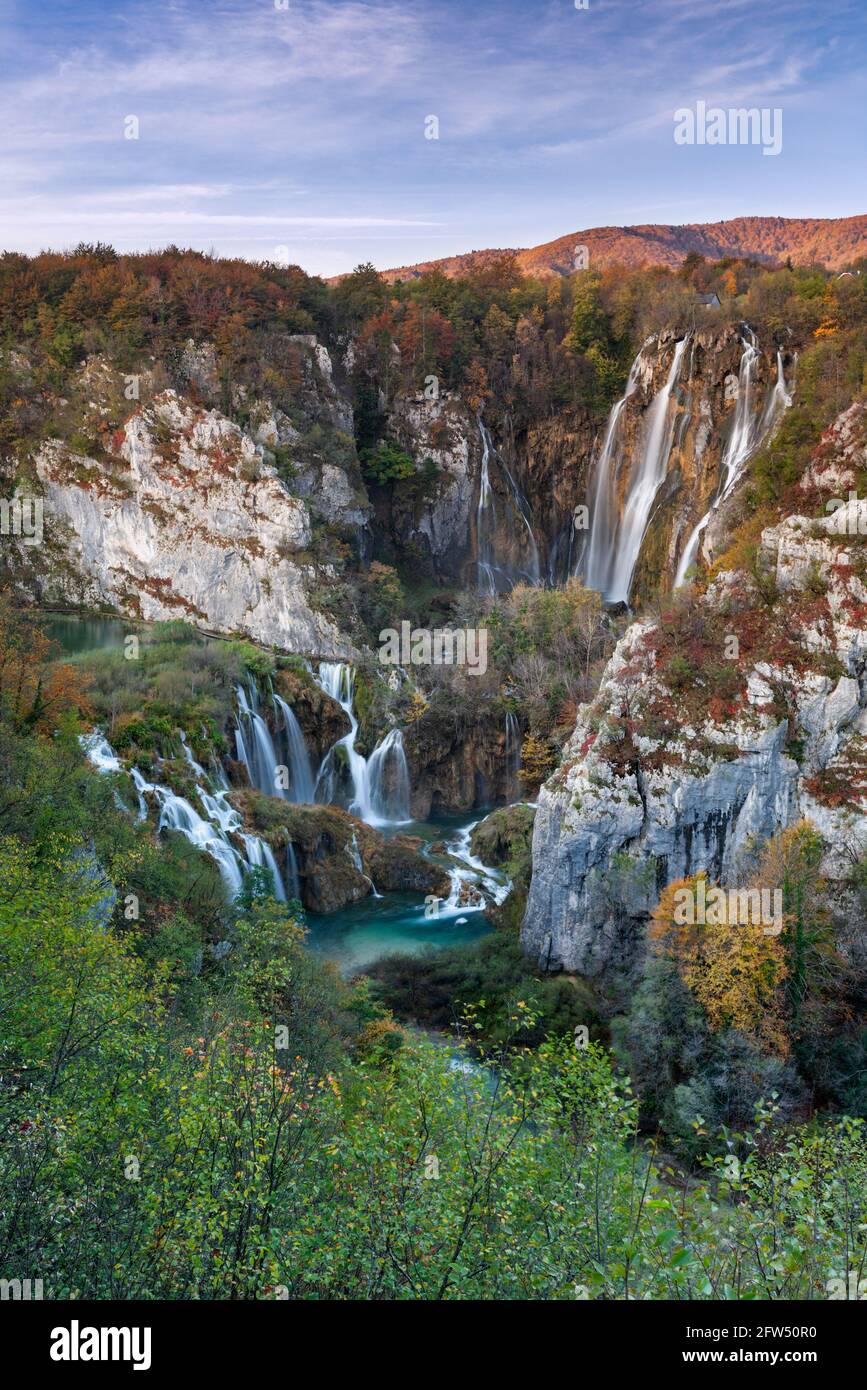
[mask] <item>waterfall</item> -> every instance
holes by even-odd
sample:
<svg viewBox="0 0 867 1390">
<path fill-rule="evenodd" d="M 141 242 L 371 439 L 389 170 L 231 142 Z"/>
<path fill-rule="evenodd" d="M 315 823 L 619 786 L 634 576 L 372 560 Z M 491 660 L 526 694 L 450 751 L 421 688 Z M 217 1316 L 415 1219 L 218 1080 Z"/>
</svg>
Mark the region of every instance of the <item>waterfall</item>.
<svg viewBox="0 0 867 1390">
<path fill-rule="evenodd" d="M 409 819 L 409 777 L 402 735 L 398 729 L 392 729 L 374 750 L 368 762 L 355 748 L 358 724 L 354 709 L 354 670 L 346 663 L 321 662 L 317 679 L 322 689 L 342 707 L 350 722 L 350 730 L 325 754 L 316 779 L 315 800 L 325 804 L 347 802 L 349 811 L 371 825 L 402 823 Z"/>
<path fill-rule="evenodd" d="M 187 742 L 185 733 L 180 730 L 180 740 L 183 752 L 184 759 L 198 777 L 203 778 L 205 775 L 204 770 L 199 763 L 195 760 Z"/>
<path fill-rule="evenodd" d="M 221 829 L 199 815 L 186 799 L 178 796 L 168 788 L 152 784 L 147 787 L 141 787 L 140 791 L 149 790 L 156 795 L 160 805 L 158 832 L 167 829 L 178 831 L 197 848 L 209 854 L 216 862 L 225 885 L 231 897 L 235 897 L 241 891 L 243 876 L 238 854 Z"/>
<path fill-rule="evenodd" d="M 256 837 L 242 833 L 241 836 L 247 852 L 246 856 L 249 866 L 267 870 L 272 881 L 274 893 L 278 900 L 285 903 L 287 899 L 281 876 L 272 851 L 268 843 Z"/>
<path fill-rule="evenodd" d="M 386 821 L 407 821 L 410 817 L 410 789 L 408 768 L 403 743 L 403 736 L 399 729 L 393 728 L 377 746 L 368 761 L 367 768 L 370 803 L 375 815 Z"/>
<path fill-rule="evenodd" d="M 702 536 L 718 506 L 730 496 L 743 474 L 746 463 L 774 429 L 782 413 L 791 403 L 792 398 L 786 387 L 782 351 L 777 350 L 777 375 L 757 423 L 753 411 L 754 370 L 759 357 L 755 336 L 745 325 L 747 336 L 741 340 L 744 348 L 739 369 L 738 398 L 731 431 L 721 463 L 719 483 L 707 511 L 694 528 L 685 545 L 678 564 L 673 587 L 680 588 L 698 555 Z"/>
<path fill-rule="evenodd" d="M 353 706 L 355 674 L 352 668 L 344 663 L 322 662 L 320 666 L 318 680 L 322 689 L 342 707 L 350 722 L 350 730 L 325 754 L 317 776 L 315 795 L 317 801 L 327 803 L 338 802 L 345 773 L 351 782 L 350 810 L 364 820 L 370 820 L 372 815 L 370 803 L 366 761 L 355 747 L 358 725 Z"/>
<path fill-rule="evenodd" d="M 438 915 L 440 919 L 447 915 L 485 910 L 488 896 L 498 905 L 504 901 L 511 887 L 511 882 L 502 880 L 497 871 L 489 868 L 473 855 L 470 846 L 472 832 L 480 822 L 474 822 L 461 830 L 451 839 L 446 842 L 446 848 L 453 862 L 449 870 L 450 880 L 450 891 L 448 899 L 442 904 Z"/>
<path fill-rule="evenodd" d="M 365 871 L 356 832 L 357 831 L 353 830 L 351 841 L 347 848 L 347 852 L 356 870 L 370 885 L 372 896 L 379 899 L 383 896 L 376 888 L 372 878 Z"/>
<path fill-rule="evenodd" d="M 301 893 L 297 857 L 293 843 L 289 841 L 286 847 L 286 880 L 291 898 L 300 901 Z"/>
<path fill-rule="evenodd" d="M 589 494 L 589 511 L 591 524 L 589 544 L 579 562 L 586 586 L 603 593 L 607 586 L 608 574 L 614 549 L 614 540 L 619 520 L 616 499 L 616 486 L 620 461 L 621 423 L 626 403 L 636 390 L 646 342 L 633 362 L 624 395 L 614 406 L 610 414 L 600 454 L 595 467 L 592 488 Z"/>
<path fill-rule="evenodd" d="M 286 797 L 286 792 L 278 785 L 276 772 L 279 762 L 267 724 L 258 711 L 258 695 L 254 682 L 250 684 L 249 694 L 241 684 L 235 689 L 239 708 L 236 742 L 238 758 L 245 766 L 251 786 L 268 795 Z"/>
<path fill-rule="evenodd" d="M 522 742 L 520 728 L 516 715 L 512 711 L 507 711 L 505 719 L 505 754 L 507 793 L 517 777 L 520 761 Z"/>
<path fill-rule="evenodd" d="M 281 712 L 287 749 L 287 765 L 290 773 L 291 793 L 290 800 L 300 803 L 312 803 L 314 799 L 314 778 L 304 737 L 297 719 L 293 711 L 279 695 L 273 692 L 272 697 L 275 707 Z"/>
<path fill-rule="evenodd" d="M 80 741 L 81 746 L 91 764 L 100 772 L 113 772 L 122 771 L 122 764 L 103 735 L 96 729 L 90 734 L 81 736 Z"/>
<path fill-rule="evenodd" d="M 628 602 L 634 572 L 654 501 L 666 474 L 673 436 L 673 422 L 669 406 L 677 382 L 688 337 L 677 342 L 665 385 L 656 395 L 646 415 L 644 445 L 638 466 L 631 475 L 629 489 L 624 502 L 622 519 L 607 567 L 607 581 L 601 591 L 610 602 Z"/>
<path fill-rule="evenodd" d="M 488 430 L 479 416 L 478 422 L 482 443 L 482 459 L 476 520 L 478 585 L 483 593 L 493 596 L 522 582 L 538 586 L 541 572 L 538 550 L 534 534 L 530 507 L 521 489 L 495 448 Z M 497 462 L 507 487 L 508 502 L 513 514 L 512 540 L 517 552 L 514 563 L 508 560 L 497 562 L 496 551 L 497 512 L 494 493 L 490 481 L 490 462 L 493 457 Z"/>
<path fill-rule="evenodd" d="M 743 466 L 753 450 L 756 437 L 756 423 L 753 415 L 754 373 L 759 357 L 754 335 L 748 328 L 749 338 L 743 340 L 744 350 L 740 364 L 738 382 L 738 395 L 731 433 L 722 462 L 720 501 L 729 495 L 742 473 Z"/>
<path fill-rule="evenodd" d="M 236 898 L 242 889 L 244 872 L 252 867 L 264 867 L 271 871 L 275 896 L 281 901 L 286 901 L 285 889 L 270 846 L 259 838 L 242 832 L 243 818 L 226 800 L 226 788 L 211 793 L 203 783 L 206 775 L 187 748 L 183 734 L 180 740 L 188 755 L 186 759 L 197 775 L 196 790 L 206 814 L 202 816 L 187 799 L 178 795 L 169 787 L 148 781 L 137 767 L 129 771 L 138 796 L 140 820 L 147 818 L 146 794 L 154 797 L 159 808 L 158 833 L 166 829 L 179 832 L 192 844 L 215 860 L 229 897 Z M 81 738 L 81 745 L 91 763 L 101 772 L 122 771 L 122 764 L 99 731 Z M 230 838 L 231 833 L 239 835 L 246 849 L 243 857 Z"/>
<path fill-rule="evenodd" d="M 258 693 L 254 682 L 248 689 L 239 685 L 236 689 L 238 708 L 236 742 L 238 760 L 244 764 L 251 786 L 264 793 L 299 803 L 312 803 L 314 799 L 314 778 L 306 745 L 298 720 L 289 705 L 275 692 L 271 691 L 271 700 L 285 745 L 286 762 L 279 756 L 267 723 L 259 711 Z M 280 785 L 278 770 L 282 766 L 288 770 L 290 786 L 286 789 Z"/>
</svg>

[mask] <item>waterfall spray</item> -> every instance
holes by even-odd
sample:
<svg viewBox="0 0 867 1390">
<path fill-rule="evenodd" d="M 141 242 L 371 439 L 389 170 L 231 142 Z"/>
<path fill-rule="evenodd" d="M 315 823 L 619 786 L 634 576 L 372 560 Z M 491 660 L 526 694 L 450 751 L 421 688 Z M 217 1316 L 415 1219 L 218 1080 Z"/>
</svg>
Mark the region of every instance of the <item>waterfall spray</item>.
<svg viewBox="0 0 867 1390">
<path fill-rule="evenodd" d="M 491 596 L 525 582 L 535 586 L 540 583 L 541 569 L 531 510 L 522 490 L 494 446 L 489 431 L 480 417 L 478 421 L 482 444 L 479 496 L 476 515 L 478 580 L 480 591 Z M 496 553 L 497 527 L 497 511 L 494 493 L 490 481 L 490 463 L 496 461 L 506 486 L 508 507 L 512 515 L 512 537 L 520 564 L 498 559 Z"/>
<path fill-rule="evenodd" d="M 759 354 L 754 333 L 745 325 L 744 349 L 739 369 L 738 399 L 731 430 L 720 467 L 720 482 L 706 512 L 693 529 L 685 545 L 677 567 L 673 587 L 677 589 L 683 585 L 687 574 L 697 559 L 703 535 L 715 511 L 731 494 L 742 476 L 747 462 L 772 432 L 784 410 L 791 404 L 792 398 L 786 387 L 782 351 L 777 350 L 777 373 L 775 382 L 768 395 L 758 423 L 753 412 L 753 377 Z"/>
</svg>

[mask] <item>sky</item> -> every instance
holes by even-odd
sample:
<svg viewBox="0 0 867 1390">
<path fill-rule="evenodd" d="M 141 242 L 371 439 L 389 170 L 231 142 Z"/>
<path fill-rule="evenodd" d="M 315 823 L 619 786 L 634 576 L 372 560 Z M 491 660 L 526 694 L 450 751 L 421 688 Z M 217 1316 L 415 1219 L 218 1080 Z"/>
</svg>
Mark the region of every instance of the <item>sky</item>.
<svg viewBox="0 0 867 1390">
<path fill-rule="evenodd" d="M 0 248 L 34 252 L 102 240 L 125 252 L 175 244 L 232 256 L 297 263 L 313 274 L 336 275 L 365 260 L 385 268 L 484 247 L 529 246 L 593 226 L 714 221 L 742 215 L 844 216 L 867 212 L 867 3 L 863 0 L 588 0 L 587 10 L 568 0 L 181 0 L 0 0 Z M 673 113 L 701 101 L 711 106 L 777 108 L 783 111 L 783 148 L 775 158 L 750 145 L 677 145 Z"/>
</svg>

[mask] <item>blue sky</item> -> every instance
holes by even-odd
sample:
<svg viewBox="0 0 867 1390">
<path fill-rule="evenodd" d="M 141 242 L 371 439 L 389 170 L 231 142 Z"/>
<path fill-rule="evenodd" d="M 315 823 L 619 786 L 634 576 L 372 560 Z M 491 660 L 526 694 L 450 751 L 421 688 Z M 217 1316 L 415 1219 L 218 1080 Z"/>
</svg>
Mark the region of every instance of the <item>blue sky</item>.
<svg viewBox="0 0 867 1390">
<path fill-rule="evenodd" d="M 31 251 L 102 238 L 124 251 L 176 243 L 264 260 L 283 255 L 314 273 L 335 274 L 369 258 L 380 268 L 487 246 L 530 245 L 595 225 L 711 221 L 739 215 L 842 216 L 867 211 L 867 6 L 863 0 L 592 0 L 580 11 L 571 0 L 399 0 L 258 0 L 0 0 L 2 139 L 0 146 L 0 246 Z M 755 147 L 681 147 L 673 141 L 673 111 L 700 101 L 719 106 L 781 107 L 785 116 L 783 153 L 770 159 Z M 139 140 L 124 139 L 124 119 L 138 116 Z M 439 140 L 425 139 L 425 117 L 439 118 Z"/>
</svg>

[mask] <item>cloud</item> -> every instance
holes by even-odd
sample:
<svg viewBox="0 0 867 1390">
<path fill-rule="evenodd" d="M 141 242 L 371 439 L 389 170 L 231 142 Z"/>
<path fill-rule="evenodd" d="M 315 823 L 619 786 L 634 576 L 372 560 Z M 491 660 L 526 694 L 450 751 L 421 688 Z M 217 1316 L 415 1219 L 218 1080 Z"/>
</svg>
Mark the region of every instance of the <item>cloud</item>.
<svg viewBox="0 0 867 1390">
<path fill-rule="evenodd" d="M 828 128 L 828 153 L 819 173 L 846 168 L 848 141 L 838 139 L 839 102 L 859 82 L 867 25 L 862 0 L 763 0 L 760 18 L 752 0 L 652 0 L 590 0 L 589 11 L 576 11 L 570 0 L 480 0 L 472 7 L 459 0 L 293 0 L 284 12 L 265 0 L 88 0 L 45 7 L 0 2 L 0 39 L 7 57 L 0 95 L 4 139 L 0 157 L 0 242 L 27 248 L 96 236 L 144 245 L 160 235 L 235 247 L 279 227 L 327 239 L 351 235 L 363 260 L 365 239 L 403 233 L 408 255 L 418 238 L 454 237 L 454 246 L 518 243 L 525 222 L 556 231 L 611 220 L 614 205 L 682 198 L 682 168 L 670 146 L 671 112 L 700 98 L 719 105 L 810 105 L 815 141 Z M 434 113 L 440 120 L 440 140 L 425 140 L 424 118 Z M 804 179 L 809 173 L 781 163 L 773 178 Z M 140 139 L 124 139 L 124 117 L 139 117 Z M 753 191 L 746 172 L 741 197 Z M 580 170 L 581 196 L 571 186 Z"/>
</svg>

